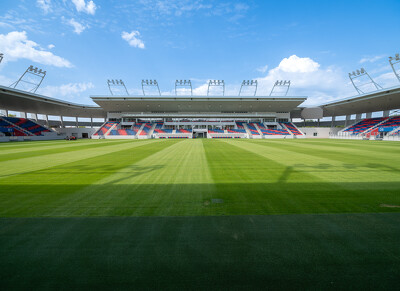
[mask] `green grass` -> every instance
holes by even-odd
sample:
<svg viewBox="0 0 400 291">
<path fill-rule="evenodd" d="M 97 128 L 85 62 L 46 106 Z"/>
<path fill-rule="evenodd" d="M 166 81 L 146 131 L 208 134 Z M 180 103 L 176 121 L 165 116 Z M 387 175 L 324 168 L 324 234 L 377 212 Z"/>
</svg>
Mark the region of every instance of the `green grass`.
<svg viewBox="0 0 400 291">
<path fill-rule="evenodd" d="M 75 142 L 55 141 L 0 144 L 0 289 L 27 288 L 106 288 L 110 289 L 131 288 L 219 288 L 325 289 L 392 288 L 400 279 L 400 208 L 387 206 L 400 206 L 400 145 L 392 142 L 337 140 L 201 140 L 80 140 Z"/>
</svg>

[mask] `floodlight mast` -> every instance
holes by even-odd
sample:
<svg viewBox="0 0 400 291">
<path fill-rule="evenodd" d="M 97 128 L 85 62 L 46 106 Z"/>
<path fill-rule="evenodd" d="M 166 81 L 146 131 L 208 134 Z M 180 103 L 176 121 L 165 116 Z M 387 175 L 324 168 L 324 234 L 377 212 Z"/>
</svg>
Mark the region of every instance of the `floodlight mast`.
<svg viewBox="0 0 400 291">
<path fill-rule="evenodd" d="M 272 88 L 269 96 L 272 96 L 274 94 L 274 96 L 287 96 L 289 90 L 291 85 L 291 81 L 289 80 L 277 80 L 274 84 L 273 88 Z M 282 92 L 276 92 L 277 87 L 278 88 L 284 88 L 284 91 Z M 277 94 L 279 94 L 280 95 L 276 95 Z"/>
<path fill-rule="evenodd" d="M 225 84 L 224 80 L 209 80 L 207 92 L 207 96 L 209 96 L 210 87 L 222 87 L 222 94 L 224 97 L 225 91 Z"/>
<path fill-rule="evenodd" d="M 395 53 L 395 57 L 389 57 L 389 62 L 391 66 L 393 71 L 399 82 L 400 82 L 400 69 L 399 67 L 396 71 L 395 64 L 400 64 L 400 56 L 398 52 L 396 55 Z"/>
<path fill-rule="evenodd" d="M 4 54 L 2 53 L 0 53 L 0 63 L 1 63 L 4 57 Z"/>
<path fill-rule="evenodd" d="M 46 75 L 46 71 L 42 71 L 42 69 L 38 69 L 37 67 L 33 67 L 31 64 L 26 70 L 18 80 L 9 86 L 10 87 L 16 88 L 19 83 L 26 83 L 30 84 L 34 86 L 29 92 L 31 92 L 35 93 L 40 86 L 44 79 Z M 40 80 L 39 82 L 35 82 L 24 80 L 24 77 L 27 75 L 25 74 L 30 74 L 36 76 L 40 78 Z"/>
<path fill-rule="evenodd" d="M 118 80 L 119 79 L 110 79 L 112 80 L 107 80 L 107 82 L 111 95 L 115 95 L 112 89 L 114 88 L 114 89 L 118 87 L 123 87 L 127 95 L 129 95 L 129 93 L 122 79 Z"/>
<path fill-rule="evenodd" d="M 144 88 L 147 87 L 157 87 L 160 97 L 161 95 L 161 94 L 158 84 L 157 80 L 151 80 L 145 79 L 147 80 L 142 80 L 141 84 L 142 86 L 143 95 L 146 96 Z"/>
<path fill-rule="evenodd" d="M 349 77 L 355 89 L 357 90 L 358 94 L 363 94 L 367 93 L 360 89 L 360 86 L 361 86 L 369 84 L 373 84 L 375 87 L 377 92 L 379 89 L 383 89 L 382 87 L 373 80 L 364 68 L 360 68 L 362 69 L 354 71 L 350 73 L 349 72 Z M 362 77 L 363 76 L 367 76 L 370 80 L 371 81 L 360 85 L 358 87 L 354 81 L 354 79 Z"/>
<path fill-rule="evenodd" d="M 258 85 L 258 81 L 256 80 L 243 80 L 243 81 L 240 88 L 239 95 L 240 97 L 241 95 L 241 94 L 243 87 L 253 87 L 255 88 L 254 92 L 254 96 L 255 96 L 257 91 Z"/>
<path fill-rule="evenodd" d="M 193 96 L 193 91 L 192 87 L 191 80 L 176 80 L 175 85 L 175 93 L 176 97 L 178 94 L 178 89 L 181 88 L 186 88 L 190 87 L 190 96 Z"/>
</svg>

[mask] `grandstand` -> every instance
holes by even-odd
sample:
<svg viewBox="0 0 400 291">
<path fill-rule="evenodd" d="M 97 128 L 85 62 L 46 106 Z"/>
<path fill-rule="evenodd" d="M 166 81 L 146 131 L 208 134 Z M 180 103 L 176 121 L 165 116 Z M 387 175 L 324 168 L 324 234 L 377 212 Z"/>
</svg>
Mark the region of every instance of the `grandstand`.
<svg viewBox="0 0 400 291">
<path fill-rule="evenodd" d="M 305 107 L 301 105 L 308 99 L 304 96 L 161 96 L 157 95 L 135 96 L 119 96 L 107 95 L 90 97 L 96 105 L 76 104 L 12 88 L 0 86 L 0 111 L 3 115 L 0 125 L 0 141 L 12 141 L 61 139 L 71 135 L 79 138 L 106 139 L 129 139 L 220 138 L 275 139 L 313 138 L 382 139 L 399 140 L 400 117 L 389 113 L 400 107 L 400 87 L 388 88 L 325 104 L 315 107 Z M 310 119 L 319 121 L 311 127 L 305 121 Z M 13 117 L 8 112 L 17 112 L 21 117 Z M 57 119 L 49 119 L 54 115 Z M 326 121 L 329 117 L 332 121 Z"/>
<path fill-rule="evenodd" d="M 56 135 L 52 130 L 33 121 L 25 118 L 9 117 L 0 117 L 0 132 L 3 136 L 7 137 L 14 136 L 21 136 L 25 137 L 30 136 L 37 136 L 50 137 Z"/>
</svg>

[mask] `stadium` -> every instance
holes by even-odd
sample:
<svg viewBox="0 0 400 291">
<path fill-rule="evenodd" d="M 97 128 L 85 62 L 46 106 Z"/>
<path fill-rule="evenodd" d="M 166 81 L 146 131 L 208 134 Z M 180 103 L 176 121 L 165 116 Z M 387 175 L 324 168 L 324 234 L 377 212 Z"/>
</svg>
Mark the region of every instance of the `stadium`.
<svg viewBox="0 0 400 291">
<path fill-rule="evenodd" d="M 237 94 L 226 94 L 229 84 L 224 80 L 207 79 L 207 94 L 197 95 L 190 79 L 175 79 L 168 94 L 163 94 L 156 79 L 140 79 L 139 94 L 131 94 L 122 79 L 106 79 L 104 90 L 89 96 L 92 103 L 78 104 L 64 98 L 39 94 L 43 81 L 51 74 L 31 64 L 13 84 L 0 86 L 0 290 L 49 289 L 92 289 L 119 290 L 124 289 L 297 290 L 390 290 L 398 287 L 400 274 L 400 56 L 396 53 L 384 61 L 398 85 L 382 88 L 363 67 L 345 75 L 357 94 L 314 105 L 306 102 L 313 97 L 292 95 L 296 80 L 275 80 L 268 92 L 260 90 L 260 79 L 242 80 Z M 0 53 L 0 65 L 10 56 Z"/>
</svg>

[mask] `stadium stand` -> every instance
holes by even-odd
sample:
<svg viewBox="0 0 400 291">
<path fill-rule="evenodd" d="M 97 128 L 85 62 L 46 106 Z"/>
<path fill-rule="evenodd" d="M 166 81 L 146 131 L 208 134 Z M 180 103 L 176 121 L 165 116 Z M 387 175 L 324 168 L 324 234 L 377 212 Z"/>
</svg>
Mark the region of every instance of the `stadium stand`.
<svg viewBox="0 0 400 291">
<path fill-rule="evenodd" d="M 2 117 L 2 121 L 0 124 L 0 126 L 4 126 L 9 128 L 13 128 L 14 130 L 13 132 L 15 136 L 21 136 L 34 135 L 39 136 L 43 135 L 43 133 L 47 132 L 51 132 L 49 129 L 29 119 L 24 118 L 10 117 Z"/>
<path fill-rule="evenodd" d="M 265 135 L 284 135 L 286 136 L 291 134 L 285 129 L 264 129 L 266 130 L 261 130 L 262 134 Z"/>
<path fill-rule="evenodd" d="M 246 134 L 246 132 L 244 128 L 240 128 L 236 129 L 228 129 L 227 132 L 230 133 L 241 133 Z"/>
<path fill-rule="evenodd" d="M 286 123 L 283 123 L 286 127 L 292 134 L 297 136 L 299 135 L 303 135 L 293 123 L 289 122 L 284 122 Z"/>
<path fill-rule="evenodd" d="M 98 135 L 103 136 L 107 133 L 110 128 L 116 124 L 119 124 L 116 122 L 105 122 L 94 135 L 96 136 Z"/>
<path fill-rule="evenodd" d="M 143 128 L 139 135 L 148 135 L 153 125 L 152 123 L 145 123 Z"/>
<path fill-rule="evenodd" d="M 244 129 L 244 123 L 246 122 L 236 122 L 237 127 L 240 129 Z"/>
<path fill-rule="evenodd" d="M 343 130 L 343 132 L 351 133 L 353 135 L 357 135 L 367 131 L 368 130 L 372 129 L 374 127 L 387 119 L 387 118 L 382 117 L 380 118 L 374 118 L 364 119 L 361 121 Z"/>
<path fill-rule="evenodd" d="M 154 131 L 155 133 L 162 134 L 171 134 L 173 133 L 173 129 L 157 129 L 157 127 Z"/>
<path fill-rule="evenodd" d="M 222 129 L 211 129 L 207 131 L 209 132 L 207 133 L 212 134 L 224 133 L 226 132 Z"/>
<path fill-rule="evenodd" d="M 400 126 L 400 116 L 396 116 L 394 117 L 393 117 L 383 123 L 378 126 L 381 127 L 390 127 L 394 129 L 395 129 L 395 128 Z"/>
<path fill-rule="evenodd" d="M 257 129 L 254 123 L 248 123 L 246 124 L 252 135 L 256 135 L 256 136 L 260 135 L 260 134 Z"/>
<path fill-rule="evenodd" d="M 192 129 L 180 129 L 175 132 L 177 133 L 192 133 Z"/>
</svg>

